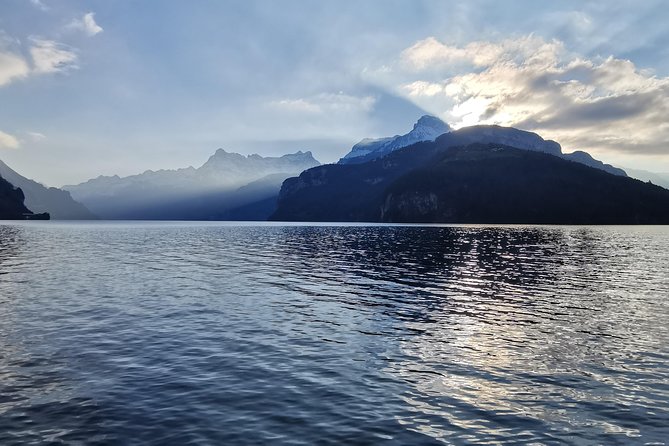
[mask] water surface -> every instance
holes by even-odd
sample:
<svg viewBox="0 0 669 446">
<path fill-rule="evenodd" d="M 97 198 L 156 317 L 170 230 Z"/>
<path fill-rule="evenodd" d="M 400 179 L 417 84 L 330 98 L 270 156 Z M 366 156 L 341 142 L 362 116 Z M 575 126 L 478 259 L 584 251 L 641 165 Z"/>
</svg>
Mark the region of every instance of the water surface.
<svg viewBox="0 0 669 446">
<path fill-rule="evenodd" d="M 442 444 L 665 444 L 669 436 L 669 227 L 476 227 L 252 225 L 183 223 L 86 223 L 24 222 L 0 224 L 0 444 Z"/>
</svg>

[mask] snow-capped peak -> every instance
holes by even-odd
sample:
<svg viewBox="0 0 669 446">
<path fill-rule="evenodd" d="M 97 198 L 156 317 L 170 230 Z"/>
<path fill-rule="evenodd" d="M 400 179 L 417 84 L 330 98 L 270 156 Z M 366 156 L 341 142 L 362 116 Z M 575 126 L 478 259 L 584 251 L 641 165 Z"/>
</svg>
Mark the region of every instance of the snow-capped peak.
<svg viewBox="0 0 669 446">
<path fill-rule="evenodd" d="M 424 115 L 415 123 L 412 130 L 408 133 L 404 135 L 398 135 L 391 137 L 376 139 L 364 139 L 353 147 L 351 150 L 339 163 L 358 162 L 379 157 L 398 149 L 423 141 L 434 141 L 438 136 L 451 131 L 450 126 L 438 118 L 430 115 Z"/>
<path fill-rule="evenodd" d="M 413 131 L 421 129 L 428 129 L 432 130 L 440 135 L 449 132 L 451 129 L 449 125 L 438 118 L 430 115 L 424 115 L 413 125 Z"/>
</svg>

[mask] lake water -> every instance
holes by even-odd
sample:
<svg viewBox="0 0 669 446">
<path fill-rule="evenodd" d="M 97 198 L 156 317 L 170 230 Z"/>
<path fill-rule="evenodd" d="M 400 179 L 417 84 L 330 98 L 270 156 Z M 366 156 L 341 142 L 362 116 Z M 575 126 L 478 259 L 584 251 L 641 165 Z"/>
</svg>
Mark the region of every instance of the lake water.
<svg viewBox="0 0 669 446">
<path fill-rule="evenodd" d="M 111 223 L 7 222 L 0 225 L 0 444 L 493 444 L 656 445 L 669 443 L 669 227 L 535 227 L 305 226 L 168 223 Z"/>
</svg>

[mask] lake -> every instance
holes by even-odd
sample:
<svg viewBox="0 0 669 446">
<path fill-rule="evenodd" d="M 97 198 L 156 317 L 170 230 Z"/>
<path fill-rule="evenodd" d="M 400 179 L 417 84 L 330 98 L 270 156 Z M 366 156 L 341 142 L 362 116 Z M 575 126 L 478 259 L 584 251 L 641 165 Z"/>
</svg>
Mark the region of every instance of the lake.
<svg viewBox="0 0 669 446">
<path fill-rule="evenodd" d="M 266 224 L 131 222 L 64 223 L 54 222 L 3 222 L 0 227 L 0 444 L 403 444 L 471 444 L 662 445 L 669 441 L 669 227 L 436 226 L 294 225 Z"/>
</svg>

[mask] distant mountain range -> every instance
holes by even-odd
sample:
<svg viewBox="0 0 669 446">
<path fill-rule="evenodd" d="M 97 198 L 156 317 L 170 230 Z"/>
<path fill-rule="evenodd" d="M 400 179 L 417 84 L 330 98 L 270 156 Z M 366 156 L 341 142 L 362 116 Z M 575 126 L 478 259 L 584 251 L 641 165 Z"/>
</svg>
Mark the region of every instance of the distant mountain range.
<svg viewBox="0 0 669 446">
<path fill-rule="evenodd" d="M 143 219 L 218 220 L 241 215 L 254 220 L 265 220 L 273 210 L 274 202 L 283 180 L 320 164 L 310 153 L 301 151 L 279 157 L 245 156 L 219 149 L 199 168 L 191 167 L 173 170 L 147 171 L 141 174 L 126 177 L 112 176 L 101 176 L 83 183 L 64 187 L 77 200 L 81 202 L 102 218 L 109 219 Z"/>
<path fill-rule="evenodd" d="M 628 178 L 624 171 L 597 161 L 585 152 L 563 154 L 560 145 L 553 141 L 546 141 L 534 133 L 498 126 L 474 126 L 443 134 L 437 138 L 392 150 L 384 156 L 374 157 L 372 151 L 362 156 L 372 158 L 362 163 L 343 163 L 312 168 L 284 182 L 272 220 L 303 221 L 424 222 L 466 223 L 514 223 L 603 224 L 669 223 L 669 190 Z"/>
<path fill-rule="evenodd" d="M 97 217 L 93 214 L 84 206 L 73 199 L 69 192 L 53 187 L 48 188 L 37 182 L 24 177 L 16 172 L 0 160 L 0 176 L 15 186 L 20 188 L 25 196 L 25 206 L 31 211 L 35 213 L 49 213 L 52 219 L 79 220 L 83 220 L 96 219 Z"/>
</svg>

